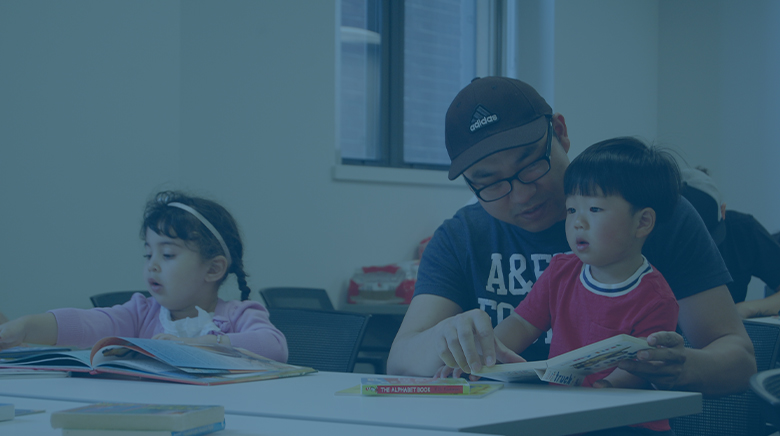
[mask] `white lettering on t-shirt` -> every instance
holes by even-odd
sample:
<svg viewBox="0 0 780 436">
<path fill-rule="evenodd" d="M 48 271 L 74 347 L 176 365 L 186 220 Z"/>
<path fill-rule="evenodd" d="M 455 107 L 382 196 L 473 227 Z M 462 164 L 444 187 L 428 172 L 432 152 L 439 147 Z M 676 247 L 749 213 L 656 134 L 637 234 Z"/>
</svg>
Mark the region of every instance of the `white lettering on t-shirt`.
<svg viewBox="0 0 780 436">
<path fill-rule="evenodd" d="M 494 292 L 500 295 L 507 295 L 507 289 L 505 285 L 503 271 L 501 263 L 502 257 L 501 253 L 492 253 L 491 258 L 492 262 L 490 271 L 486 286 L 486 290 L 489 292 Z M 494 285 L 498 284 L 498 289 L 494 289 Z"/>
<path fill-rule="evenodd" d="M 553 256 L 549 254 L 531 254 L 531 258 L 534 264 L 534 271 L 537 281 L 541 275 L 543 271 L 541 266 L 541 262 L 544 261 L 548 266 Z"/>
<path fill-rule="evenodd" d="M 492 311 L 496 309 L 497 302 L 494 300 L 492 300 L 484 298 L 478 298 L 478 302 L 480 309 L 481 310 L 489 313 L 487 309 L 489 306 Z"/>
<path fill-rule="evenodd" d="M 525 258 L 523 255 L 515 253 L 511 255 L 509 261 L 510 271 L 508 279 L 509 283 L 509 292 L 513 295 L 525 295 L 531 290 L 532 282 L 526 280 L 522 277 L 522 273 L 526 271 L 527 267 L 527 263 Z M 516 288 L 516 283 L 520 286 Z"/>
</svg>

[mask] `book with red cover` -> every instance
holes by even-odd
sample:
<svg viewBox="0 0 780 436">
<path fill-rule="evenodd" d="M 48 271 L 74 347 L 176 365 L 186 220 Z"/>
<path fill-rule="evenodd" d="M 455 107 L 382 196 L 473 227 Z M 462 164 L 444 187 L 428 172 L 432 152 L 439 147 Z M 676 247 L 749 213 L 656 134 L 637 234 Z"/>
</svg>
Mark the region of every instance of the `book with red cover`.
<svg viewBox="0 0 780 436">
<path fill-rule="evenodd" d="M 361 395 L 468 395 L 470 392 L 470 386 L 468 380 L 457 378 L 425 378 L 403 377 L 369 377 L 361 379 Z"/>
</svg>

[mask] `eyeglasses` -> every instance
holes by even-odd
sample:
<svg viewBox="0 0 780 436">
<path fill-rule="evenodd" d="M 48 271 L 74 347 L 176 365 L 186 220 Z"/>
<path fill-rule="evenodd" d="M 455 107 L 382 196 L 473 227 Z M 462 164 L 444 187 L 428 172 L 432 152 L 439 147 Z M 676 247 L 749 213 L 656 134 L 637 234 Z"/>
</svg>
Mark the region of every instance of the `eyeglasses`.
<svg viewBox="0 0 780 436">
<path fill-rule="evenodd" d="M 513 181 L 517 180 L 524 184 L 530 184 L 535 182 L 544 176 L 549 172 L 551 167 L 550 160 L 551 146 L 553 133 L 551 120 L 549 120 L 546 145 L 546 152 L 544 156 L 523 168 L 511 177 L 504 179 L 498 181 L 479 189 L 474 186 L 473 182 L 464 176 L 465 179 L 477 197 L 485 202 L 490 202 L 499 200 L 509 194 L 513 188 Z"/>
</svg>

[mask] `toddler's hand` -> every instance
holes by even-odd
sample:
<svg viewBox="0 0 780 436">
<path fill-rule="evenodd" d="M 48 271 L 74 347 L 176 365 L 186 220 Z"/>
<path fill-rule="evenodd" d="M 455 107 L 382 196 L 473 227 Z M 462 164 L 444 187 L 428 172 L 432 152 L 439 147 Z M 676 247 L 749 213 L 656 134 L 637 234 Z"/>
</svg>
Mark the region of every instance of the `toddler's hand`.
<svg viewBox="0 0 780 436">
<path fill-rule="evenodd" d="M 446 365 L 444 365 L 435 372 L 433 378 L 446 378 L 451 377 L 455 378 L 459 378 L 465 373 L 459 368 L 452 368 Z M 469 375 L 469 381 L 476 381 L 482 378 L 479 376 L 473 375 Z"/>
<path fill-rule="evenodd" d="M 227 336 L 206 335 L 192 338 L 184 338 L 169 334 L 161 333 L 154 336 L 152 339 L 167 340 L 180 342 L 185 344 L 202 345 L 219 344 L 229 346 L 230 342 Z"/>
<path fill-rule="evenodd" d="M 441 367 L 434 373 L 433 378 L 446 378 L 453 374 L 454 369 L 446 365 L 444 365 Z"/>
<path fill-rule="evenodd" d="M 611 382 L 605 379 L 600 379 L 602 380 L 595 381 L 592 386 L 595 388 L 612 388 L 613 386 Z"/>
</svg>

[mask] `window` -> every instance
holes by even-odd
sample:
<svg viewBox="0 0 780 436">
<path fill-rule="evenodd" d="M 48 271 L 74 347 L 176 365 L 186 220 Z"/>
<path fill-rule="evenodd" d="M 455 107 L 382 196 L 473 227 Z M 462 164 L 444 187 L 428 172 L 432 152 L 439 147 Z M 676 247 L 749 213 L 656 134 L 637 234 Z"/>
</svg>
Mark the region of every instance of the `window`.
<svg viewBox="0 0 780 436">
<path fill-rule="evenodd" d="M 501 41 L 507 33 L 506 24 L 499 26 L 502 2 L 482 0 L 341 0 L 341 34 L 339 88 L 339 144 L 342 164 L 447 170 L 450 165 L 444 142 L 444 122 L 446 111 L 455 95 L 476 76 L 507 73 L 502 66 Z"/>
</svg>

